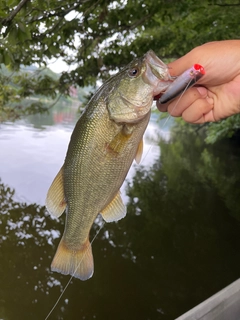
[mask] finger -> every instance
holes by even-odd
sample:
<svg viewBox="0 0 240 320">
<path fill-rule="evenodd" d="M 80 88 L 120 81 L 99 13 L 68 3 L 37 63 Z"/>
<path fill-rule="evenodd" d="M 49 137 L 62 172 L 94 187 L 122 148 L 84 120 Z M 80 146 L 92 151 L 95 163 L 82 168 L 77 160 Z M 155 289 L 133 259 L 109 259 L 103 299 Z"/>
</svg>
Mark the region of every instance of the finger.
<svg viewBox="0 0 240 320">
<path fill-rule="evenodd" d="M 172 76 L 178 76 L 182 74 L 183 72 L 187 70 L 193 66 L 193 64 L 198 63 L 198 61 L 195 61 L 193 57 L 189 53 L 184 56 L 168 64 L 169 71 Z"/>
<path fill-rule="evenodd" d="M 156 102 L 156 105 L 160 112 L 166 112 L 168 109 L 169 103 L 163 104 L 160 103 L 158 99 Z"/>
<path fill-rule="evenodd" d="M 206 88 L 202 87 L 194 87 L 189 89 L 184 93 L 184 94 L 168 104 L 167 109 L 170 114 L 171 115 L 176 117 L 181 116 L 183 112 L 197 100 L 199 99 L 203 99 L 207 97 L 208 91 Z"/>
<path fill-rule="evenodd" d="M 212 44 L 209 49 L 206 49 L 205 45 L 200 46 L 196 47 L 185 55 L 178 59 L 168 64 L 170 74 L 173 76 L 178 76 L 182 74 L 182 73 L 190 68 L 195 64 L 200 64 L 205 70 L 205 76 L 198 80 L 198 84 L 211 85 L 216 85 L 221 83 L 222 75 L 219 78 L 219 73 L 216 77 L 216 71 L 218 74 L 220 68 L 216 68 L 214 61 L 217 60 L 212 57 L 213 52 L 217 52 L 211 48 Z"/>
<path fill-rule="evenodd" d="M 199 64 L 203 66 L 205 70 L 206 74 L 197 82 L 201 84 L 214 86 L 223 84 L 230 81 L 239 74 L 240 63 L 239 56 L 239 40 L 227 40 L 225 41 L 219 41 L 207 43 L 203 45 L 196 47 L 184 56 L 168 64 L 170 74 L 173 76 L 178 76 L 194 64 Z M 216 55 L 216 51 L 220 53 L 219 55 Z M 227 62 L 223 64 L 222 61 Z"/>
<path fill-rule="evenodd" d="M 178 97 L 172 101 L 164 104 L 159 103 L 159 99 L 156 103 L 156 105 L 159 110 L 159 111 L 164 112 L 168 111 L 172 116 L 181 116 L 182 112 L 197 99 L 202 97 L 203 98 L 207 97 L 207 89 L 203 87 L 195 87 L 188 89 L 182 96 Z"/>
<path fill-rule="evenodd" d="M 191 106 L 184 110 L 182 114 L 182 118 L 187 122 L 194 123 L 203 123 L 211 121 L 215 121 L 213 114 L 213 109 L 214 107 L 213 100 L 208 99 L 201 98 L 196 100 L 191 104 Z M 212 102 L 210 104 L 209 100 Z"/>
</svg>

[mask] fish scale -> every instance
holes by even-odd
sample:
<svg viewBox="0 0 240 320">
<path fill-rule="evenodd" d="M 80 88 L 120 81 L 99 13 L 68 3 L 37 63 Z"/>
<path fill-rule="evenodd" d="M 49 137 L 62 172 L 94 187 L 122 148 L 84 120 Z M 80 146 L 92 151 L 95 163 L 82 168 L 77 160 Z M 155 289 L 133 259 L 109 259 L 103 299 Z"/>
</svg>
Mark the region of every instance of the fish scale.
<svg viewBox="0 0 240 320">
<path fill-rule="evenodd" d="M 167 67 L 151 50 L 144 57 L 133 61 L 118 74 L 107 80 L 91 99 L 76 125 L 73 131 L 64 163 L 48 191 L 46 203 L 48 211 L 58 217 L 66 210 L 66 219 L 64 232 L 51 266 L 52 270 L 65 274 L 70 274 L 84 281 L 92 276 L 94 267 L 91 245 L 89 241 L 89 232 L 99 212 L 107 222 L 116 221 L 126 216 L 126 209 L 120 195 L 120 188 L 134 159 L 139 163 L 142 152 L 142 138 L 149 121 L 153 97 L 166 89 L 171 82 Z"/>
<path fill-rule="evenodd" d="M 115 195 L 123 181 L 136 154 L 137 147 L 141 140 L 149 119 L 149 115 L 139 124 L 134 129 L 131 139 L 134 143 L 128 142 L 119 157 L 105 152 L 105 144 L 110 143 L 123 127 L 121 126 L 112 126 L 112 122 L 109 118 L 106 112 L 104 117 L 94 122 L 94 135 L 85 134 L 85 138 L 81 139 L 82 143 L 78 147 L 76 152 L 74 141 L 75 138 L 79 139 L 84 131 L 91 132 L 93 126 L 83 126 L 86 122 L 83 116 L 75 129 L 79 132 L 70 143 L 67 156 L 64 167 L 64 180 L 66 181 L 65 194 L 68 204 L 68 217 L 64 237 L 67 241 L 71 243 L 78 237 L 79 243 L 83 243 L 88 239 L 89 231 L 97 215 Z M 74 171 L 76 167 L 72 165 L 71 159 L 76 156 L 75 152 L 79 153 L 77 166 L 78 170 Z M 89 150 L 88 144 L 89 136 L 96 142 L 96 148 Z M 79 235 L 78 225 L 82 226 L 82 231 Z M 80 248 L 76 247 L 71 249 L 77 250 Z M 104 129 L 104 133 L 98 134 Z M 76 184 L 79 188 L 74 188 Z M 76 216 L 75 212 L 80 212 Z M 106 138 L 102 139 L 103 135 Z M 96 182 L 93 185 L 92 181 Z"/>
</svg>

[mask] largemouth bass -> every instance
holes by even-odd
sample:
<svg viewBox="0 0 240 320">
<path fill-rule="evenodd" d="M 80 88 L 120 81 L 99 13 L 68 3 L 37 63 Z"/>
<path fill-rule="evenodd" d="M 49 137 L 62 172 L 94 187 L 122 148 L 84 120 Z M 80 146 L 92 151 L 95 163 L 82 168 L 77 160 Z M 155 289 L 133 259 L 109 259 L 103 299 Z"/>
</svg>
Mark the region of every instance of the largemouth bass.
<svg viewBox="0 0 240 320">
<path fill-rule="evenodd" d="M 78 121 L 73 131 L 64 163 L 49 189 L 46 201 L 46 207 L 50 213 L 58 217 L 66 210 L 66 219 L 64 232 L 51 266 L 52 270 L 65 274 L 69 274 L 82 280 L 86 280 L 92 276 L 94 267 L 91 245 L 89 241 L 89 233 L 93 223 L 100 212 L 106 222 L 116 221 L 126 216 L 126 209 L 121 198 L 119 190 L 125 178 L 134 159 L 139 162 L 141 158 L 143 146 L 142 141 L 143 135 L 149 121 L 153 97 L 164 91 L 172 81 L 167 66 L 151 51 L 150 51 L 141 58 L 136 59 L 102 85 L 89 102 L 85 110 Z"/>
</svg>

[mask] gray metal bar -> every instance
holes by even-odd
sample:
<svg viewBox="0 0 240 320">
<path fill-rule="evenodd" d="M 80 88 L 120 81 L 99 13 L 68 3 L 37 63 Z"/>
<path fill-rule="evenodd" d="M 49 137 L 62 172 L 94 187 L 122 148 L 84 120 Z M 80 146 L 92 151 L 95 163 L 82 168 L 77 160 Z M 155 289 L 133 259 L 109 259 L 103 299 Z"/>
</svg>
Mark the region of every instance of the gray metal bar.
<svg viewBox="0 0 240 320">
<path fill-rule="evenodd" d="M 195 307 L 179 317 L 175 320 L 231 320 L 240 320 L 240 279 L 239 279 L 228 286 Z"/>
</svg>

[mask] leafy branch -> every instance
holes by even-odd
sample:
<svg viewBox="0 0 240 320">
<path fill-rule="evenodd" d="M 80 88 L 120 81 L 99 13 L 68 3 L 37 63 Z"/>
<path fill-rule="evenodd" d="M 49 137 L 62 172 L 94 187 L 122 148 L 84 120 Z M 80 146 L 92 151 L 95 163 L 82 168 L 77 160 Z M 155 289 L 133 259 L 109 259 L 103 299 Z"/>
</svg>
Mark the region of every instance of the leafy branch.
<svg viewBox="0 0 240 320">
<path fill-rule="evenodd" d="M 25 5 L 28 2 L 32 0 L 21 0 L 19 4 L 17 6 L 9 15 L 9 16 L 4 19 L 2 19 L 1 24 L 6 26 L 10 24 L 15 17 L 21 10 Z"/>
</svg>

